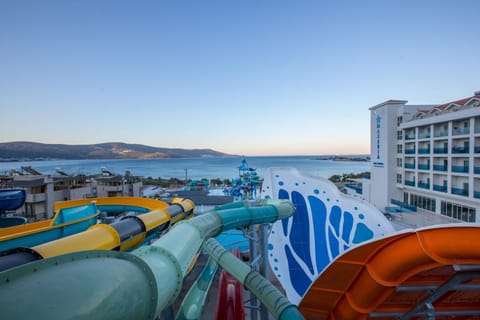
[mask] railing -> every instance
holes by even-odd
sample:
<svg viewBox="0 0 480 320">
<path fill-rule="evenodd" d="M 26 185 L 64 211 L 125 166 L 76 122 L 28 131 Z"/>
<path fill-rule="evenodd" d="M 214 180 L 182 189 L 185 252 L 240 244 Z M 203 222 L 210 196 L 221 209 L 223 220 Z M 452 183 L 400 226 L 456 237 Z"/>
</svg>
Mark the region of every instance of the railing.
<svg viewBox="0 0 480 320">
<path fill-rule="evenodd" d="M 405 140 L 414 140 L 415 139 L 415 135 L 414 134 L 412 135 L 405 135 Z"/>
<path fill-rule="evenodd" d="M 419 182 L 418 185 L 419 188 L 428 189 L 430 189 L 430 185 L 429 183 L 425 183 Z"/>
<path fill-rule="evenodd" d="M 441 147 L 443 148 L 434 148 L 434 154 L 447 154 L 448 152 L 448 148 Z"/>
<path fill-rule="evenodd" d="M 468 196 L 468 189 L 458 188 L 456 188 L 452 187 L 451 192 L 452 194 L 464 196 Z"/>
<path fill-rule="evenodd" d="M 415 186 L 415 182 L 414 181 L 406 180 L 405 181 L 405 185 L 414 187 Z"/>
<path fill-rule="evenodd" d="M 467 166 L 452 166 L 452 172 L 467 173 L 469 172 L 469 167 Z"/>
<path fill-rule="evenodd" d="M 418 153 L 421 154 L 429 154 L 430 152 L 430 148 L 421 148 L 423 149 L 418 149 Z"/>
<path fill-rule="evenodd" d="M 452 149 L 452 153 L 469 153 L 469 147 L 453 147 Z"/>
<path fill-rule="evenodd" d="M 447 166 L 443 165 L 433 165 L 433 170 L 436 171 L 447 171 Z"/>
<path fill-rule="evenodd" d="M 446 194 L 447 190 L 447 186 L 439 185 L 433 185 L 433 189 L 434 191 L 445 192 Z"/>
<path fill-rule="evenodd" d="M 430 138 L 430 133 L 428 132 L 426 133 L 420 133 L 419 135 L 419 139 L 425 139 Z"/>
<path fill-rule="evenodd" d="M 408 169 L 415 169 L 415 164 L 413 163 L 405 163 L 405 168 Z"/>
<path fill-rule="evenodd" d="M 434 137 L 443 137 L 448 135 L 448 133 L 445 129 L 445 131 L 441 130 L 443 131 L 435 131 L 434 133 Z"/>
<path fill-rule="evenodd" d="M 453 135 L 460 135 L 469 134 L 470 130 L 469 131 L 469 127 L 465 128 L 463 128 L 453 129 L 452 134 Z"/>
<path fill-rule="evenodd" d="M 410 205 L 407 203 L 399 201 L 400 200 L 391 199 L 391 204 L 392 204 L 396 205 L 402 208 L 408 209 L 408 210 L 416 212 L 417 211 L 417 207 L 413 205 Z"/>
<path fill-rule="evenodd" d="M 430 168 L 429 164 L 419 164 L 418 167 L 418 169 L 423 170 L 429 170 Z"/>
<path fill-rule="evenodd" d="M 405 149 L 405 154 L 415 154 L 415 149 Z"/>
</svg>

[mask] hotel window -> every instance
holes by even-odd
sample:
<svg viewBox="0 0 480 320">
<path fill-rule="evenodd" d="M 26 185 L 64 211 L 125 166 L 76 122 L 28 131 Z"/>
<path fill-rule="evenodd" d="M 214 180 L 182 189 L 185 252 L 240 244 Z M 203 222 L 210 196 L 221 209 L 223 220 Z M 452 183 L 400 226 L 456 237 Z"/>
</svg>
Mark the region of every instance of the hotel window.
<svg viewBox="0 0 480 320">
<path fill-rule="evenodd" d="M 397 174 L 397 183 L 401 184 L 402 182 L 402 174 Z"/>
<path fill-rule="evenodd" d="M 397 158 L 397 167 L 402 167 L 402 165 L 403 161 L 402 158 Z"/>
<path fill-rule="evenodd" d="M 397 140 L 402 140 L 403 138 L 403 131 L 399 130 L 398 132 L 397 130 Z"/>
<path fill-rule="evenodd" d="M 468 207 L 453 203 L 444 201 L 442 201 L 441 204 L 441 214 L 450 217 L 467 222 L 475 222 L 476 218 L 476 212 L 475 208 Z"/>
<path fill-rule="evenodd" d="M 403 117 L 402 116 L 398 116 L 400 117 L 397 117 L 397 127 L 400 126 L 400 125 L 403 121 Z"/>
<path fill-rule="evenodd" d="M 410 197 L 410 204 L 420 208 L 422 208 L 429 211 L 435 212 L 436 207 L 436 203 L 435 199 L 417 195 L 415 194 L 411 194 Z"/>
<path fill-rule="evenodd" d="M 397 153 L 399 154 L 403 153 L 403 145 L 399 144 L 398 146 L 397 144 Z"/>
</svg>

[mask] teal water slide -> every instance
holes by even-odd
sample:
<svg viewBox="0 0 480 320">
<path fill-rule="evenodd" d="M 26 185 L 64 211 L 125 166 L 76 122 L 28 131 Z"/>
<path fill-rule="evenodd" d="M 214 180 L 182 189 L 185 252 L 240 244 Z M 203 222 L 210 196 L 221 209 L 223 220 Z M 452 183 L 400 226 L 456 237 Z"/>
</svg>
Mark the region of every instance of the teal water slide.
<svg viewBox="0 0 480 320">
<path fill-rule="evenodd" d="M 129 253 L 110 251 L 85 251 L 58 256 L 31 263 L 0 273 L 0 315 L 2 319 L 26 319 L 34 315 L 38 319 L 154 319 L 176 299 L 180 292 L 184 278 L 206 240 L 217 235 L 226 230 L 258 224 L 269 223 L 291 216 L 295 210 L 292 203 L 285 200 L 260 200 L 206 213 L 175 225 L 169 233 L 151 245 L 139 248 Z M 19 308 L 19 297 L 23 304 Z M 290 306 L 288 312 L 293 313 Z"/>
</svg>

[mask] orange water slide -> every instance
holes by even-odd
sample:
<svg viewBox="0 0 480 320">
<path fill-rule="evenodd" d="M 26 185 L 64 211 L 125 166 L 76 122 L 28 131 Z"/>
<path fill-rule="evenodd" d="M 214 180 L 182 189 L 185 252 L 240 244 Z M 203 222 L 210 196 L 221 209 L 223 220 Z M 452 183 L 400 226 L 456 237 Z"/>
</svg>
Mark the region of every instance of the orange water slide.
<svg viewBox="0 0 480 320">
<path fill-rule="evenodd" d="M 340 256 L 316 279 L 299 305 L 300 311 L 309 319 L 347 320 L 352 319 L 423 319 L 431 317 L 437 320 L 446 319 L 480 319 L 480 225 L 453 225 L 421 229 L 400 233 L 361 245 Z"/>
</svg>

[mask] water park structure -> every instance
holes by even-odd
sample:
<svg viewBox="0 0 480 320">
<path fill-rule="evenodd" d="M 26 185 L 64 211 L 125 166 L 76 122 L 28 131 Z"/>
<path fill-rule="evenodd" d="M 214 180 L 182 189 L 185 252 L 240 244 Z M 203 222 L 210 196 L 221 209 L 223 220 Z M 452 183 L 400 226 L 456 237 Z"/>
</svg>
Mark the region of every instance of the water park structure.
<svg viewBox="0 0 480 320">
<path fill-rule="evenodd" d="M 260 199 L 239 201 L 224 205 L 199 215 L 191 215 L 194 204 L 185 198 L 162 204 L 162 209 L 151 206 L 132 217 L 127 216 L 109 225 L 89 227 L 87 231 L 28 248 L 50 253 L 43 257 L 0 270 L 0 315 L 2 319 L 21 319 L 33 314 L 38 318 L 163 319 L 201 319 L 207 296 L 218 269 L 225 273 L 219 287 L 217 319 L 246 317 L 242 295 L 243 287 L 254 295 L 274 318 L 283 319 L 446 319 L 478 319 L 480 300 L 480 226 L 469 223 L 431 226 L 398 231 L 382 212 L 366 202 L 343 195 L 329 180 L 305 175 L 293 168 L 270 168 L 263 180 Z M 281 286 L 281 290 L 270 281 L 270 277 L 255 270 L 253 260 L 248 264 L 213 238 L 225 231 L 251 228 L 260 230 L 264 226 L 270 226 L 266 245 L 266 257 L 274 275 Z M 203 249 L 210 258 L 176 311 L 172 306 L 179 297 L 186 277 L 194 267 Z M 95 206 L 117 210 L 114 202 L 125 210 L 141 207 L 142 199 L 96 200 Z M 60 203 L 55 207 L 60 211 L 74 204 L 78 208 L 89 204 L 83 200 L 73 203 Z M 18 308 L 14 302 L 20 295 L 28 304 L 28 308 Z M 158 231 L 163 235 L 147 242 L 149 229 Z M 86 235 L 95 229 L 104 229 L 102 236 Z M 138 227 L 140 219 L 145 225 L 145 231 Z M 157 223 L 150 223 L 157 212 Z M 81 243 L 98 243 L 81 247 Z M 169 223 L 169 228 L 164 230 L 164 223 Z"/>
</svg>

